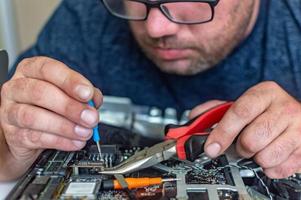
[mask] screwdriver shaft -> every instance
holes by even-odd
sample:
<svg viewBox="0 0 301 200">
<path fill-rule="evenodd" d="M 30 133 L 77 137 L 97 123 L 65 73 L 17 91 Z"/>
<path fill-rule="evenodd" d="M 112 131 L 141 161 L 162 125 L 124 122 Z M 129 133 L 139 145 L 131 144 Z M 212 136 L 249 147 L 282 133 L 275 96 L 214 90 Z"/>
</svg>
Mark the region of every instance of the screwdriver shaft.
<svg viewBox="0 0 301 200">
<path fill-rule="evenodd" d="M 100 141 L 96 142 L 98 150 L 100 157 L 101 159 L 101 150 L 99 142 Z"/>
</svg>

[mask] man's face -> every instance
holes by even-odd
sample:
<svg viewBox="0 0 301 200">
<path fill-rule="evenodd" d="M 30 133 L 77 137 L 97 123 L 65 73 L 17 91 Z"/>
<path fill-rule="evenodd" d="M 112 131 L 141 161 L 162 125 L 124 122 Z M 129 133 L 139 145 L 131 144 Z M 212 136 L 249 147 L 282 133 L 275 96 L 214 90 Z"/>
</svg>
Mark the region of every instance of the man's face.
<svg viewBox="0 0 301 200">
<path fill-rule="evenodd" d="M 227 56 L 249 33 L 253 26 L 256 19 L 259 5 L 259 0 L 220 0 L 219 4 L 215 7 L 215 15 L 213 21 L 207 23 L 195 25 L 184 25 L 176 24 L 170 21 L 163 15 L 159 9 L 155 8 L 151 9 L 147 21 L 130 21 L 130 26 L 134 36 L 145 53 L 147 57 L 151 59 L 162 71 L 182 75 L 192 75 L 206 70 L 214 66 Z"/>
</svg>

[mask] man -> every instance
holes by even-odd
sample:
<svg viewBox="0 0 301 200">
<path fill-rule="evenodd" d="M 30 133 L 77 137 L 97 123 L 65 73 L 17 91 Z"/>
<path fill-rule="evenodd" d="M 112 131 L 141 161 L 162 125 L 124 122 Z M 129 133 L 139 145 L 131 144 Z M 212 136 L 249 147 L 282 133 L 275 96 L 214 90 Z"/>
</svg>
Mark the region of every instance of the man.
<svg viewBox="0 0 301 200">
<path fill-rule="evenodd" d="M 9 180 L 21 176 L 37 157 L 43 149 L 50 148 L 70 151 L 81 149 L 92 135 L 91 128 L 98 122 L 97 111 L 87 105 L 87 101 L 93 98 L 99 108 L 103 96 L 98 88 L 106 95 L 124 96 L 130 97 L 136 104 L 153 105 L 162 108 L 169 106 L 174 107 L 181 111 L 195 107 L 191 113 L 192 117 L 201 112 L 224 101 L 235 100 L 233 105 L 210 135 L 205 146 L 206 153 L 212 157 L 218 156 L 238 137 L 236 147 L 239 154 L 245 157 L 253 157 L 270 178 L 283 178 L 295 173 L 301 166 L 301 105 L 292 95 L 300 99 L 301 75 L 301 3 L 297 0 L 281 0 L 277 1 L 261 0 L 214 0 L 190 2 L 160 2 L 150 1 L 147 5 L 139 1 L 126 1 L 104 0 L 105 5 L 112 14 L 122 18 L 139 20 L 129 22 L 125 20 L 113 17 L 105 10 L 99 1 L 64 0 L 42 32 L 36 44 L 20 58 L 19 63 L 10 80 L 1 88 L 1 123 L 0 180 Z"/>
</svg>

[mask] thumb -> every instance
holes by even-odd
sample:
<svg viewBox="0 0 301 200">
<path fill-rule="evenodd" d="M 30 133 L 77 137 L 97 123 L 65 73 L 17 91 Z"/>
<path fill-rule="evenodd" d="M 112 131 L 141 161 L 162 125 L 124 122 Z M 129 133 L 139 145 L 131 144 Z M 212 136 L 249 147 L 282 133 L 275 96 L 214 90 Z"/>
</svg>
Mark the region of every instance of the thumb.
<svg viewBox="0 0 301 200">
<path fill-rule="evenodd" d="M 225 101 L 219 100 L 212 100 L 208 101 L 195 107 L 196 108 L 193 108 L 188 117 L 190 118 L 188 119 L 191 119 L 208 110 L 221 104 L 225 103 Z"/>
</svg>

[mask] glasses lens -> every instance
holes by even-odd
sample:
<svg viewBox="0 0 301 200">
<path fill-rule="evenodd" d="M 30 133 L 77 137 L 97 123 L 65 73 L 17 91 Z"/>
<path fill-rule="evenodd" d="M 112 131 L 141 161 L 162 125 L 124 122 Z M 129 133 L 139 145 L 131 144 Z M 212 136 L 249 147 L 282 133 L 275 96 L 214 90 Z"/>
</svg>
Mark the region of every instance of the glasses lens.
<svg viewBox="0 0 301 200">
<path fill-rule="evenodd" d="M 199 2 L 176 2 L 172 3 L 167 3 L 161 4 L 161 8 L 166 15 L 173 21 L 181 23 L 199 23 L 206 22 L 211 20 L 213 15 L 211 6 L 207 3 Z"/>
<path fill-rule="evenodd" d="M 145 5 L 143 3 L 135 1 L 129 0 L 104 0 L 104 3 L 107 8 L 112 14 L 122 18 L 133 20 L 142 20 L 146 18 L 147 13 L 147 9 Z"/>
</svg>

